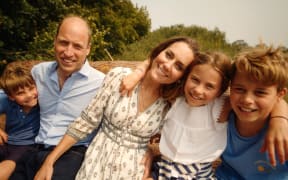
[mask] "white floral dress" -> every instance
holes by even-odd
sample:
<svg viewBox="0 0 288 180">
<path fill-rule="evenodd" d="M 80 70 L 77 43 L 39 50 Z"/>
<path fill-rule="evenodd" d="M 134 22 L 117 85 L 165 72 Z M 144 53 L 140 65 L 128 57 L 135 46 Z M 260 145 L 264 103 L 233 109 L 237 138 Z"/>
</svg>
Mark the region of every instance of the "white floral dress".
<svg viewBox="0 0 288 180">
<path fill-rule="evenodd" d="M 85 155 L 85 158 L 80 169 L 75 179 L 82 180 L 90 180 L 94 179 L 101 180 L 124 180 L 131 179 L 139 180 L 143 178 L 144 166 L 140 164 L 142 158 L 146 151 L 147 145 L 151 136 L 159 132 L 163 124 L 163 120 L 167 110 L 167 102 L 161 98 L 158 99 L 142 113 L 138 113 L 137 106 L 139 87 L 136 87 L 131 97 L 122 97 L 119 92 L 119 87 L 123 76 L 127 75 L 131 70 L 127 68 L 122 68 L 118 67 L 110 71 L 105 78 L 102 88 L 97 93 L 86 109 L 81 113 L 81 117 L 77 118 L 69 127 L 67 133 L 76 139 L 80 139 L 84 137 L 89 133 L 100 125 L 100 129 L 89 146 Z"/>
</svg>

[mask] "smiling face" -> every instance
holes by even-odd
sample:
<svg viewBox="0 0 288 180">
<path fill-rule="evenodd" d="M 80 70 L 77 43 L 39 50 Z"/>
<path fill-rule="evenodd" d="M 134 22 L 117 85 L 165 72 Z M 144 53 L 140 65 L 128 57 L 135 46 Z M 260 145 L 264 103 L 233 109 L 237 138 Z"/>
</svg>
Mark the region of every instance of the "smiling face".
<svg viewBox="0 0 288 180">
<path fill-rule="evenodd" d="M 14 101 L 22 107 L 25 112 L 29 112 L 33 107 L 37 105 L 38 99 L 38 93 L 35 84 L 34 84 L 30 86 L 26 86 L 22 88 L 20 88 L 14 92 L 10 95 L 8 96 L 10 100 Z"/>
<path fill-rule="evenodd" d="M 255 122 L 257 121 L 262 122 L 266 120 L 273 107 L 278 100 L 284 96 L 285 92 L 281 91 L 277 92 L 277 85 L 265 85 L 259 81 L 253 80 L 246 75 L 248 74 L 244 73 L 236 72 L 231 84 L 230 93 L 230 99 L 231 105 L 238 118 L 242 122 Z"/>
<path fill-rule="evenodd" d="M 184 90 L 186 101 L 190 106 L 200 106 L 204 105 L 213 100 L 219 95 L 221 87 L 222 79 L 221 75 L 209 64 L 202 64 L 194 66 L 189 74 L 187 79 L 185 83 Z"/>
<path fill-rule="evenodd" d="M 175 82 L 179 79 L 181 78 L 185 71 L 185 70 L 192 61 L 194 59 L 194 55 L 193 52 L 186 43 L 182 42 L 175 42 L 175 43 L 171 45 L 165 49 L 161 52 L 159 54 L 153 61 L 150 71 L 151 73 L 151 77 L 153 77 L 153 79 L 157 81 L 161 84 L 169 84 Z"/>
<path fill-rule="evenodd" d="M 89 32 L 87 24 L 81 19 L 76 17 L 70 17 L 65 19 L 59 29 L 58 34 L 54 41 L 54 47 L 55 51 L 56 59 L 58 63 L 58 69 L 61 73 L 67 75 L 65 76 L 70 76 L 74 72 L 80 70 L 85 61 L 86 57 L 90 51 L 89 36 Z"/>
</svg>

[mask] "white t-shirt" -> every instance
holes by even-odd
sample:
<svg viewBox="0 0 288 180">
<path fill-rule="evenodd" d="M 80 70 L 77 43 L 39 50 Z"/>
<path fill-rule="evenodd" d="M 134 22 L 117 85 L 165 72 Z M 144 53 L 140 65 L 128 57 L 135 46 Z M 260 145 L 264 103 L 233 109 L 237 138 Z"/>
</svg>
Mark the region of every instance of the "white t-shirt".
<svg viewBox="0 0 288 180">
<path fill-rule="evenodd" d="M 184 164 L 211 162 L 217 159 L 221 155 L 225 148 L 227 136 L 227 122 L 223 123 L 217 122 L 218 118 L 220 115 L 224 101 L 224 95 L 204 106 L 196 107 L 192 107 L 187 104 L 184 97 L 177 98 L 175 102 L 167 114 L 165 123 L 161 133 L 160 145 L 160 153 L 173 161 Z"/>
</svg>

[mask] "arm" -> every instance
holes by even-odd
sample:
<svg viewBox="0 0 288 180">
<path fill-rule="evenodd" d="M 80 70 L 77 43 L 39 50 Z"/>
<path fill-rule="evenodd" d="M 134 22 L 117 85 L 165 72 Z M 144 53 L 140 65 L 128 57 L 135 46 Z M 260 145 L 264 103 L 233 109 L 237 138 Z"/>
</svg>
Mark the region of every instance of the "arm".
<svg viewBox="0 0 288 180">
<path fill-rule="evenodd" d="M 151 169 L 153 158 L 153 154 L 151 150 L 150 149 L 149 147 L 146 152 L 141 161 L 142 166 L 143 165 L 145 169 L 144 168 L 144 173 L 142 179 L 142 180 L 149 179 L 151 173 Z"/>
<path fill-rule="evenodd" d="M 232 110 L 229 98 L 229 96 L 225 96 L 224 98 L 225 98 L 224 100 L 224 104 L 221 111 L 219 118 L 217 122 L 222 123 L 227 121 L 228 120 L 229 112 Z"/>
<path fill-rule="evenodd" d="M 276 104 L 271 113 L 269 127 L 265 139 L 265 141 L 261 149 L 262 152 L 267 151 L 268 151 L 269 159 L 270 159 L 270 163 L 275 166 L 276 165 L 275 150 L 281 163 L 284 163 L 288 158 L 288 123 L 287 119 L 284 117 L 288 118 L 288 106 L 286 102 L 282 99 L 279 103 Z"/>
<path fill-rule="evenodd" d="M 150 60 L 145 60 L 145 61 L 141 63 L 141 64 L 137 66 L 133 72 L 125 77 L 123 79 L 120 86 L 120 92 L 122 96 L 126 95 L 131 96 L 132 91 L 137 84 L 144 76 L 148 68 Z"/>
<path fill-rule="evenodd" d="M 0 128 L 0 145 L 2 145 L 8 141 L 8 136 L 6 132 Z"/>
<path fill-rule="evenodd" d="M 53 171 L 53 166 L 57 159 L 69 149 L 77 142 L 75 139 L 68 135 L 64 135 L 64 136 L 60 142 L 55 148 L 47 157 L 41 167 L 36 174 L 34 178 L 34 180 L 40 180 L 44 179 L 46 180 L 50 180 L 52 179 Z"/>
</svg>

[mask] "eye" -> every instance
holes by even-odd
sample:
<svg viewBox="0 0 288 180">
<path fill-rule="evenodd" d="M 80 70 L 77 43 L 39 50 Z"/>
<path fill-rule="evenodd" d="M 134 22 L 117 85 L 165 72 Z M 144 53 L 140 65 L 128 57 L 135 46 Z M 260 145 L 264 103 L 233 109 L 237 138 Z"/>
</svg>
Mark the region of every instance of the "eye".
<svg viewBox="0 0 288 180">
<path fill-rule="evenodd" d="M 66 46 L 70 43 L 67 41 L 63 40 L 59 40 L 58 43 L 59 44 L 62 46 Z"/>
<path fill-rule="evenodd" d="M 191 82 L 195 83 L 199 83 L 200 82 L 198 78 L 194 76 L 191 76 L 190 78 Z"/>
<path fill-rule="evenodd" d="M 257 90 L 256 89 L 255 94 L 260 97 L 263 96 L 267 95 L 268 93 L 266 91 L 262 90 Z"/>
<path fill-rule="evenodd" d="M 75 43 L 74 48 L 78 50 L 82 50 L 83 48 L 80 44 L 76 44 Z"/>
<path fill-rule="evenodd" d="M 233 87 L 232 85 L 231 89 L 233 92 L 238 93 L 244 93 L 245 91 L 245 89 L 240 87 Z"/>
<path fill-rule="evenodd" d="M 209 90 L 211 90 L 215 89 L 214 85 L 210 84 L 209 84 L 205 87 Z"/>
<path fill-rule="evenodd" d="M 24 94 L 24 91 L 20 90 L 15 93 L 16 96 L 20 96 Z"/>
<path fill-rule="evenodd" d="M 175 63 L 175 66 L 178 71 L 184 71 L 184 67 L 183 64 L 182 64 L 178 62 L 179 63 Z"/>
<path fill-rule="evenodd" d="M 170 51 L 169 50 L 165 51 L 165 54 L 166 58 L 170 60 L 174 58 L 174 54 Z"/>
<path fill-rule="evenodd" d="M 30 91 L 34 90 L 35 86 L 30 86 L 29 88 L 29 92 Z"/>
</svg>

